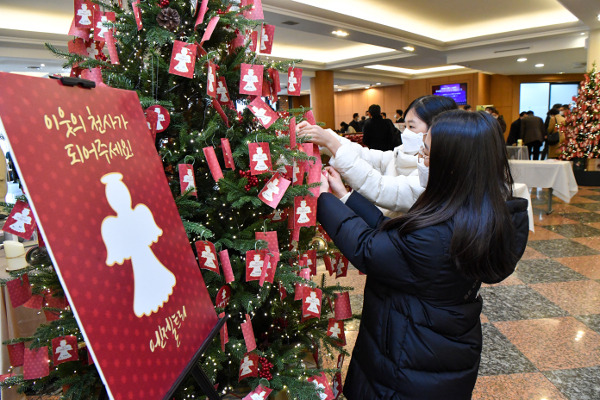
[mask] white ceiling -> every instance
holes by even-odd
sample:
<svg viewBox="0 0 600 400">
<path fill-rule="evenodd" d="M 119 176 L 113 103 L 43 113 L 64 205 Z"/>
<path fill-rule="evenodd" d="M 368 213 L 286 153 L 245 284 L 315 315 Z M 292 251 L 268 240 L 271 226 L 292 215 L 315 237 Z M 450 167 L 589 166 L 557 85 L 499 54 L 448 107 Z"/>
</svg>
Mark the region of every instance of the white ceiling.
<svg viewBox="0 0 600 400">
<path fill-rule="evenodd" d="M 600 1 L 596 0 L 457 0 L 423 0 L 419 1 L 385 0 L 262 0 L 266 22 L 275 26 L 275 38 L 271 58 L 304 59 L 300 65 L 304 70 L 303 89 L 309 89 L 308 81 L 316 70 L 333 70 L 336 89 L 352 89 L 378 84 L 385 85 L 401 83 L 405 80 L 478 71 L 508 75 L 531 74 L 582 73 L 586 68 L 588 31 L 600 29 Z M 0 71 L 47 73 L 62 72 L 61 61 L 55 59 L 42 45 L 47 42 L 66 48 L 67 33 L 72 17 L 73 0 L 0 0 Z M 335 30 L 345 30 L 349 35 L 342 39 L 331 34 Z M 527 57 L 527 62 L 516 63 L 518 57 Z M 414 46 L 414 51 L 405 51 L 404 46 Z M 533 66 L 543 62 L 543 69 Z"/>
</svg>

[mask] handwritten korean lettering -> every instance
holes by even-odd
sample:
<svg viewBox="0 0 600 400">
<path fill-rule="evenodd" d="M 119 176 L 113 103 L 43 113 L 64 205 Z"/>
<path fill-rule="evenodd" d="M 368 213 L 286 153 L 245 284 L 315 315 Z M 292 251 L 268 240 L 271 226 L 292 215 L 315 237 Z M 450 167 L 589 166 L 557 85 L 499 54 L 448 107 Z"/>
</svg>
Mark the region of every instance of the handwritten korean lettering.
<svg viewBox="0 0 600 400">
<path fill-rule="evenodd" d="M 178 331 L 181 327 L 183 322 L 187 316 L 184 305 L 181 310 L 178 310 L 171 315 L 165 318 L 165 323 L 158 326 L 155 332 L 155 339 L 150 339 L 149 343 L 150 349 L 153 353 L 158 348 L 164 349 L 167 345 L 170 338 L 169 335 L 170 333 L 175 341 L 177 347 L 181 345 L 179 332 Z"/>
<path fill-rule="evenodd" d="M 87 146 L 75 144 L 68 144 L 64 147 L 71 161 L 70 166 L 79 163 L 83 163 L 93 157 L 96 160 L 103 158 L 110 164 L 112 159 L 119 157 L 124 157 L 126 160 L 134 156 L 133 150 L 130 141 L 122 139 L 114 142 L 104 142 L 100 139 L 96 139 Z"/>
</svg>

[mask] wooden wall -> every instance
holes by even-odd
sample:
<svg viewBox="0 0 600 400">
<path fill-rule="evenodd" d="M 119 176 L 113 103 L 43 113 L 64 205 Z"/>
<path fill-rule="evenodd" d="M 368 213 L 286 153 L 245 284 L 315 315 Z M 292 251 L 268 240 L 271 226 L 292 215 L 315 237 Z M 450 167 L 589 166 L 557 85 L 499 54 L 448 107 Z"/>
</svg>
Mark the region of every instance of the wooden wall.
<svg viewBox="0 0 600 400">
<path fill-rule="evenodd" d="M 396 109 L 404 109 L 416 98 L 431 93 L 432 86 L 436 85 L 454 83 L 467 83 L 467 103 L 473 106 L 490 104 L 494 105 L 510 127 L 511 122 L 518 118 L 519 109 L 520 84 L 528 82 L 580 82 L 583 78 L 583 74 L 539 75 L 492 75 L 481 73 L 473 73 L 433 78 L 408 80 L 402 85 L 391 86 L 334 93 L 336 129 L 342 121 L 349 122 L 352 118 L 352 113 L 357 112 L 362 116 L 371 104 L 379 104 L 389 118 L 393 118 Z M 504 135 L 508 135 L 508 128 Z"/>
</svg>

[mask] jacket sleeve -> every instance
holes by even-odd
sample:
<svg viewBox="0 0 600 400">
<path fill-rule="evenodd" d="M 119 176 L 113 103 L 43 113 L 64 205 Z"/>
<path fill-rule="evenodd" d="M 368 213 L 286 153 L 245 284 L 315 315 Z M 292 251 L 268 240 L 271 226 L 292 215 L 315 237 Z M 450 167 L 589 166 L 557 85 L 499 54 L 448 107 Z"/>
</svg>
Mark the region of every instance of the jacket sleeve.
<svg viewBox="0 0 600 400">
<path fill-rule="evenodd" d="M 419 280 L 410 264 L 404 255 L 402 247 L 398 245 L 400 241 L 396 230 L 385 231 L 373 227 L 351 209 L 338 200 L 335 196 L 329 193 L 324 193 L 319 196 L 317 210 L 317 218 L 340 250 L 356 268 L 362 272 L 380 279 L 387 280 L 394 284 L 410 285 Z"/>
<path fill-rule="evenodd" d="M 403 175 L 384 175 L 383 162 L 396 162 L 391 156 L 395 155 L 393 151 L 385 152 L 372 151 L 372 156 L 368 161 L 360 156 L 365 154 L 360 153 L 352 146 L 342 146 L 337 151 L 335 160 L 329 162 L 342 176 L 346 183 L 376 205 L 395 211 L 407 211 L 414 203 L 424 190 L 420 184 L 418 175 L 407 176 Z M 381 155 L 378 162 L 377 155 Z"/>
<path fill-rule="evenodd" d="M 379 208 L 375 206 L 356 191 L 353 191 L 345 203 L 346 205 L 367 223 L 370 228 L 377 228 L 385 221 L 390 218 L 385 217 Z"/>
</svg>

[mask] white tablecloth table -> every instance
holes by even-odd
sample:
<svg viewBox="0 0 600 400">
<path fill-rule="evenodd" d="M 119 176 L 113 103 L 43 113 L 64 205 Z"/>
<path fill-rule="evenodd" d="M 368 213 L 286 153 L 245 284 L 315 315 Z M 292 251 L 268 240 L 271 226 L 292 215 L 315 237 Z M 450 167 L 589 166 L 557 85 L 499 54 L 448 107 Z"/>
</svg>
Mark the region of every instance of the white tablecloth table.
<svg viewBox="0 0 600 400">
<path fill-rule="evenodd" d="M 528 187 L 549 188 L 550 190 L 548 204 L 548 214 L 552 212 L 552 194 L 569 204 L 571 198 L 577 193 L 578 189 L 577 183 L 574 176 L 571 163 L 567 161 L 549 160 L 540 161 L 528 160 L 509 160 L 509 164 L 514 181 L 520 183 L 525 183 Z"/>
<path fill-rule="evenodd" d="M 508 158 L 512 160 L 514 159 L 517 160 L 529 160 L 529 155 L 527 146 L 506 146 L 507 150 Z"/>
<path fill-rule="evenodd" d="M 528 203 L 527 209 L 529 222 L 529 230 L 534 232 L 534 224 L 533 213 L 530 194 L 529 189 L 526 184 L 522 183 L 513 183 L 513 196 L 526 199 Z"/>
</svg>

